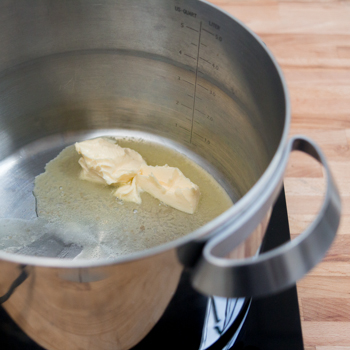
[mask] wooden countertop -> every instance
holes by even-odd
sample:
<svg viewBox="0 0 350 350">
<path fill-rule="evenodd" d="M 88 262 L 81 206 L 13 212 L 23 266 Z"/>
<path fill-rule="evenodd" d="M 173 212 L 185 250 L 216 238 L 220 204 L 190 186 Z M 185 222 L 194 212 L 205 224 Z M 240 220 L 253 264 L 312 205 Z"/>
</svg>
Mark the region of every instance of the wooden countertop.
<svg viewBox="0 0 350 350">
<path fill-rule="evenodd" d="M 275 55 L 284 72 L 291 95 L 292 115 L 291 134 L 301 133 L 310 136 L 321 146 L 327 157 L 342 196 L 342 219 L 337 238 L 325 259 L 302 280 L 298 283 L 298 290 L 305 350 L 350 350 L 350 0 L 210 0 L 215 4 L 238 18 L 259 35 Z M 293 154 L 285 178 L 285 184 L 291 232 L 295 236 L 310 223 L 321 204 L 324 188 L 322 168 L 305 155 Z"/>
</svg>

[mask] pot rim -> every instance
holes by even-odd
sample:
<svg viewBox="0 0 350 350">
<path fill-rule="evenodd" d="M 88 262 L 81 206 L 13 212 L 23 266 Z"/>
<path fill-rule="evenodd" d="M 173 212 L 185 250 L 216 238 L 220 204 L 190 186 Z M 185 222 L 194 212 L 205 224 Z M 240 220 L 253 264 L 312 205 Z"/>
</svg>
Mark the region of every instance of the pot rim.
<svg viewBox="0 0 350 350">
<path fill-rule="evenodd" d="M 270 163 L 260 178 L 252 187 L 236 204 L 214 219 L 196 230 L 178 239 L 147 249 L 112 259 L 108 258 L 94 260 L 90 259 L 68 260 L 56 258 L 40 257 L 21 255 L 0 251 L 0 259 L 6 261 L 26 265 L 31 265 L 44 267 L 63 268 L 91 268 L 109 265 L 127 263 L 127 262 L 150 257 L 157 254 L 163 253 L 169 250 L 177 248 L 196 239 L 215 234 L 219 232 L 221 227 L 229 225 L 240 220 L 240 214 L 249 210 L 252 202 L 253 202 L 264 193 L 266 184 L 272 181 L 278 184 L 279 180 L 276 169 L 283 165 L 281 161 L 287 142 L 291 120 L 291 110 L 289 94 L 283 73 L 272 53 L 261 39 L 249 28 L 244 23 L 216 5 L 210 3 L 205 0 L 201 0 L 202 3 L 224 14 L 236 22 L 252 36 L 257 41 L 273 63 L 281 82 L 284 94 L 285 104 L 285 122 L 280 142 L 274 155 Z"/>
</svg>

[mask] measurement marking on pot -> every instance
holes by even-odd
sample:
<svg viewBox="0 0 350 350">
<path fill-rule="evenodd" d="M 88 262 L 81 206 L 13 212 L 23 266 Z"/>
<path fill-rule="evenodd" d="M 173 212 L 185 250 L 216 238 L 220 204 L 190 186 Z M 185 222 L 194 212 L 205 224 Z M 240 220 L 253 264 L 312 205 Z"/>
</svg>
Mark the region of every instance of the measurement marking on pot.
<svg viewBox="0 0 350 350">
<path fill-rule="evenodd" d="M 199 86 L 208 91 L 210 90 L 208 89 L 203 86 L 199 84 L 196 84 Z"/>
<path fill-rule="evenodd" d="M 204 137 L 200 135 L 195 132 L 194 131 L 195 134 L 203 140 L 204 140 Z"/>
<path fill-rule="evenodd" d="M 183 129 L 189 132 L 190 132 L 190 130 L 184 127 L 179 125 L 179 128 Z"/>
<path fill-rule="evenodd" d="M 210 143 L 212 142 L 208 139 L 196 133 L 195 134 L 201 139 L 199 140 L 208 145 L 212 144 Z"/>
<path fill-rule="evenodd" d="M 200 20 L 199 31 L 198 45 L 197 56 L 195 74 L 194 94 L 194 95 L 192 111 L 192 121 L 191 125 L 190 144 L 192 141 L 193 128 L 194 120 L 195 107 L 196 99 L 196 94 L 197 80 L 198 74 L 199 56 L 200 49 L 201 35 L 202 23 Z"/>
<path fill-rule="evenodd" d="M 204 31 L 214 36 L 215 34 L 203 28 L 203 32 Z"/>
<path fill-rule="evenodd" d="M 209 61 L 201 57 L 199 57 L 200 59 L 206 62 L 211 65 L 212 63 Z"/>
<path fill-rule="evenodd" d="M 198 60 L 196 58 L 192 56 L 185 53 L 184 55 L 191 58 L 191 59 Z"/>
<path fill-rule="evenodd" d="M 183 81 L 191 85 L 196 85 L 186 80 L 182 79 Z"/>
<path fill-rule="evenodd" d="M 197 109 L 195 109 L 195 110 L 204 115 L 207 115 L 201 111 Z"/>
<path fill-rule="evenodd" d="M 199 31 L 191 27 L 187 26 L 186 25 L 187 28 L 196 32 L 200 32 Z"/>
<path fill-rule="evenodd" d="M 203 22 L 199 20 L 199 28 L 187 25 L 183 22 L 180 23 L 181 27 L 198 33 L 198 42 L 196 42 L 192 39 L 187 41 L 187 52 L 185 52 L 180 48 L 179 53 L 196 61 L 196 65 L 188 68 L 194 75 L 194 83 L 179 77 L 177 78 L 193 86 L 193 95 L 187 92 L 183 95 L 193 99 L 192 108 L 189 105 L 180 103 L 182 106 L 188 109 L 192 109 L 191 119 L 185 118 L 191 121 L 191 125 L 190 130 L 184 127 L 181 128 L 190 132 L 189 143 L 193 144 L 193 135 L 199 136 L 200 140 L 208 145 L 212 144 L 209 140 L 194 131 L 194 126 L 200 125 L 196 118 L 202 121 L 208 119 L 213 123 L 214 118 L 206 114 L 203 110 L 203 106 L 197 106 L 196 103 L 197 99 L 202 102 L 204 100 L 197 95 L 202 91 L 197 91 L 197 86 L 199 86 L 213 97 L 217 96 L 215 90 L 210 89 L 198 83 L 206 73 L 203 71 L 210 69 L 205 64 L 209 65 L 215 70 L 220 70 L 219 66 L 216 62 L 212 63 L 212 59 L 215 61 L 214 55 L 207 56 L 207 49 L 201 51 L 201 46 L 206 48 L 210 47 L 210 41 L 214 41 L 204 34 L 207 33 L 214 37 L 215 43 L 215 39 L 221 42 L 223 40 L 221 36 L 210 30 L 203 28 Z M 216 24 L 210 24 L 211 22 L 208 23 L 215 29 L 220 30 L 220 27 Z M 193 52 L 195 47 L 197 47 L 196 54 Z M 205 42 L 202 42 L 203 38 Z"/>
</svg>

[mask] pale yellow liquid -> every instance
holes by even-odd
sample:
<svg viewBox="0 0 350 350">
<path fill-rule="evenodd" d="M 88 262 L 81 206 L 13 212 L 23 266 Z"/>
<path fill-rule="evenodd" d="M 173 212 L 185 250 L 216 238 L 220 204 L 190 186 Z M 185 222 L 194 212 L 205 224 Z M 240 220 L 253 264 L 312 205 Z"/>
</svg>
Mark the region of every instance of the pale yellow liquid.
<svg viewBox="0 0 350 350">
<path fill-rule="evenodd" d="M 121 201 L 111 194 L 114 187 L 102 185 L 78 179 L 81 168 L 77 161 L 80 157 L 73 146 L 67 147 L 53 160 L 46 165 L 45 172 L 36 178 L 34 192 L 37 202 L 37 213 L 39 218 L 59 227 L 71 227 L 71 236 L 74 242 L 82 245 L 84 249 L 78 258 L 111 258 L 149 248 L 181 237 L 204 225 L 231 207 L 233 203 L 225 191 L 210 174 L 184 155 L 172 149 L 153 143 L 137 140 L 121 139 L 117 141 L 120 146 L 130 148 L 140 153 L 148 165 L 162 165 L 167 164 L 173 167 L 178 167 L 191 181 L 199 186 L 201 195 L 198 207 L 194 214 L 188 214 L 163 204 L 157 199 L 146 193 L 141 193 L 142 204 Z M 64 239 L 69 240 L 70 233 L 65 229 Z"/>
</svg>

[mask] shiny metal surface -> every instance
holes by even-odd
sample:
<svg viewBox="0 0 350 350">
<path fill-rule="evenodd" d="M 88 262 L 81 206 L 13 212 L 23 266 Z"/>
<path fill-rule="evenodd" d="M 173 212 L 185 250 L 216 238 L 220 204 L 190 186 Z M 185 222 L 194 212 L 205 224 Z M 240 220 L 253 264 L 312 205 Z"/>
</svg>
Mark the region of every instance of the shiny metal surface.
<svg viewBox="0 0 350 350">
<path fill-rule="evenodd" d="M 231 260 L 222 258 L 227 254 L 227 249 L 233 237 L 227 234 L 220 234 L 207 243 L 203 252 L 203 259 L 197 265 L 193 273 L 193 285 L 203 293 L 213 294 L 227 297 L 236 296 L 261 296 L 271 294 L 286 289 L 291 286 L 319 262 L 325 254 L 333 241 L 340 222 L 341 203 L 339 194 L 324 156 L 320 148 L 307 138 L 300 136 L 296 136 L 291 139 L 286 150 L 284 161 L 286 165 L 289 156 L 289 152 L 293 150 L 303 151 L 317 160 L 324 166 L 327 179 L 327 188 L 322 206 L 316 218 L 304 232 L 293 240 L 271 251 L 261 254 L 257 257 Z M 259 202 L 259 206 L 264 205 Z"/>
<path fill-rule="evenodd" d="M 226 253 L 245 243 L 244 257 L 253 253 L 247 239 L 268 215 L 280 188 L 284 171 L 290 115 L 288 95 L 282 74 L 275 61 L 261 40 L 236 20 L 207 3 L 195 0 L 99 1 L 44 1 L 6 0 L 0 3 L 0 203 L 0 218 L 35 218 L 35 200 L 32 194 L 34 177 L 42 172 L 46 163 L 54 157 L 66 146 L 76 141 L 99 135 L 127 135 L 146 138 L 174 147 L 196 161 L 215 176 L 236 203 L 234 207 L 203 227 L 174 242 L 113 260 L 83 261 L 29 257 L 0 252 L 1 266 L 0 290 L 3 295 L 18 275 L 18 266 L 27 265 L 29 276 L 4 305 L 10 314 L 30 336 L 50 349 L 69 349 L 68 344 L 61 344 L 58 339 L 72 340 L 70 344 L 76 349 L 81 345 L 84 349 L 127 349 L 141 339 L 161 315 L 176 286 L 182 263 L 195 266 L 199 255 L 192 248 L 202 247 L 209 238 L 226 235 L 232 237 Z M 218 269 L 230 285 L 232 276 L 223 265 L 221 270 L 214 261 L 207 264 L 209 270 Z M 226 289 L 213 280 L 206 283 L 205 292 L 214 294 Z M 135 267 L 149 264 L 148 277 L 139 283 Z M 110 303 L 116 303 L 115 312 L 107 321 L 102 311 L 108 309 Z M 241 288 L 248 293 L 259 294 L 259 283 Z M 52 318 L 58 306 L 57 300 L 63 303 L 58 324 Z M 139 312 L 131 312 L 128 319 L 120 312 L 121 304 Z M 140 320 L 151 321 L 147 328 L 132 327 Z M 169 263 L 167 273 L 152 266 L 163 266 L 162 258 Z M 319 259 L 324 252 L 324 247 L 315 253 Z M 332 236 L 336 229 L 334 225 L 328 228 Z M 208 272 L 199 269 L 199 279 Z M 102 327 L 92 331 L 97 322 Z M 145 287 L 153 290 L 144 295 Z M 290 275 L 289 281 L 301 275 Z M 46 281 L 54 280 L 53 288 Z M 124 331 L 127 324 L 133 331 Z M 131 294 L 129 282 L 135 288 Z M 160 297 L 164 302 L 156 304 Z M 75 331 L 67 335 L 70 328 Z M 175 251 L 180 260 L 175 259 Z"/>
<path fill-rule="evenodd" d="M 166 3 L 154 1 L 140 3 L 132 2 L 93 2 L 64 4 L 17 1 L 2 4 L 4 17 L 0 24 L 3 35 L 1 44 L 6 54 L 1 59 L 0 100 L 2 137 L 0 143 L 1 169 L 1 201 L 4 217 L 35 218 L 35 203 L 32 194 L 33 178 L 43 171 L 44 165 L 69 143 L 99 134 L 134 134 L 138 131 L 152 133 L 153 138 L 165 137 L 168 144 L 172 142 L 214 174 L 237 203 L 233 209 L 209 225 L 184 239 L 181 243 L 215 232 L 222 224 L 230 221 L 250 206 L 250 202 L 260 195 L 278 165 L 287 136 L 289 120 L 289 106 L 282 77 L 269 54 L 256 38 L 230 17 L 208 5 L 197 1 Z M 41 259 L 30 263 L 64 266 L 61 262 Z M 34 45 L 28 45 L 30 37 Z M 13 27 L 28 28 L 18 30 Z"/>
<path fill-rule="evenodd" d="M 152 328 L 163 313 L 177 287 L 182 267 L 177 263 L 175 251 L 171 250 L 151 257 L 122 264 L 91 268 L 79 269 L 43 267 L 39 266 L 27 266 L 25 270 L 28 276 L 24 283 L 20 285 L 9 299 L 2 305 L 8 313 L 21 328 L 25 332 L 45 349 L 128 349 L 138 343 Z M 3 294 L 11 283 L 11 279 L 19 274 L 20 270 L 15 264 L 5 261 L 0 261 L 1 278 L 0 283 L 0 293 Z"/>
</svg>

